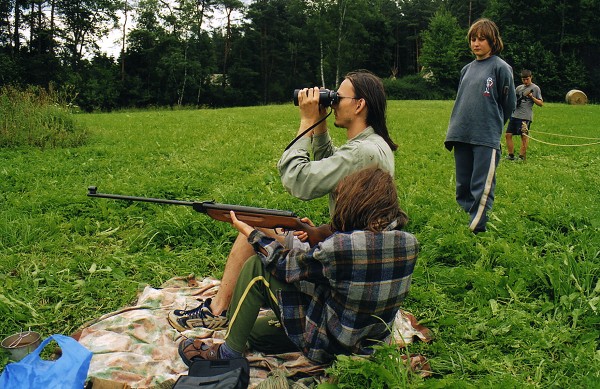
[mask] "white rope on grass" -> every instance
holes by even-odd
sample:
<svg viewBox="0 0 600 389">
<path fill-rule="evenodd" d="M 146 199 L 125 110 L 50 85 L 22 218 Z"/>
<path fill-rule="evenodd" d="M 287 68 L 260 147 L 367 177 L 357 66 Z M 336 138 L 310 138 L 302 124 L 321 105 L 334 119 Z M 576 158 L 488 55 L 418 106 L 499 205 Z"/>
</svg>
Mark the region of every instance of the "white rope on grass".
<svg viewBox="0 0 600 389">
<path fill-rule="evenodd" d="M 581 144 L 559 144 L 543 141 L 532 137 L 528 134 L 522 134 L 524 135 L 528 138 L 537 142 L 538 142 L 549 145 L 563 147 L 576 147 L 587 146 L 596 145 L 600 144 L 600 141 L 596 142 Z M 584 139 L 599 139 L 597 138 L 581 138 Z"/>
<path fill-rule="evenodd" d="M 545 132 L 540 131 L 536 130 L 535 132 L 537 133 L 554 136 L 561 137 L 565 137 L 581 139 L 594 140 L 599 140 L 600 142 L 600 138 L 585 137 L 568 135 L 560 134 L 556 134 Z"/>
</svg>

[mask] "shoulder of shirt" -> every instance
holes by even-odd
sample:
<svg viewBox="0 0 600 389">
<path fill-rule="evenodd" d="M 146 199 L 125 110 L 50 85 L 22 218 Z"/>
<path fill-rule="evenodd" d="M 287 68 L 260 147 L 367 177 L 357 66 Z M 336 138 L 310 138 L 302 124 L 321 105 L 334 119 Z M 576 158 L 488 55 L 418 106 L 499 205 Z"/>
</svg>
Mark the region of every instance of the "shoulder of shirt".
<svg viewBox="0 0 600 389">
<path fill-rule="evenodd" d="M 512 67 L 505 61 L 500 57 L 497 55 L 493 55 L 484 60 L 479 61 L 475 60 L 474 62 L 476 62 L 488 64 L 491 66 L 503 67 L 507 67 L 512 70 Z"/>
<path fill-rule="evenodd" d="M 376 134 L 374 129 L 372 126 L 368 126 L 355 137 L 354 139 L 359 138 L 363 138 L 368 137 L 372 135 L 379 135 L 377 134 Z"/>
<path fill-rule="evenodd" d="M 508 69 L 512 72 L 513 69 L 511 65 L 510 65 L 503 59 L 497 56 L 494 56 L 497 58 L 498 62 L 500 65 L 501 66 Z"/>
<path fill-rule="evenodd" d="M 348 145 L 350 147 L 357 147 L 359 144 L 370 143 L 375 136 L 382 139 L 379 135 L 375 133 L 373 128 L 369 126 L 362 131 L 353 138 L 349 140 L 343 145 L 341 147 Z"/>
<path fill-rule="evenodd" d="M 362 236 L 382 235 L 385 236 L 402 236 L 408 241 L 414 244 L 418 244 L 417 238 L 412 234 L 403 230 L 394 230 L 375 232 L 363 230 L 353 230 L 355 231 L 343 232 L 337 232 L 332 235 L 331 238 L 342 240 L 351 239 Z"/>
<path fill-rule="evenodd" d="M 379 134 L 373 133 L 361 135 L 363 134 L 361 133 L 338 149 L 350 150 L 362 153 L 366 152 L 369 153 L 376 152 L 381 149 L 383 144 L 387 144 L 383 138 Z"/>
</svg>

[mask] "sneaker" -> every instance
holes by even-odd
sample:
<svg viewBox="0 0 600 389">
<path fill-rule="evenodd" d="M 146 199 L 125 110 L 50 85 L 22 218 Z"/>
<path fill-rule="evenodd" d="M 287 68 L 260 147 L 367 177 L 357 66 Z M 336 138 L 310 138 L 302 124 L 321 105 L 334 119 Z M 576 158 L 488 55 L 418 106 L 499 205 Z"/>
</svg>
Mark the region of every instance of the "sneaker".
<svg viewBox="0 0 600 389">
<path fill-rule="evenodd" d="M 519 155 L 519 160 L 521 161 L 525 161 L 526 159 L 526 157 L 522 155 Z"/>
<path fill-rule="evenodd" d="M 171 325 L 176 329 L 180 331 L 184 331 L 200 327 L 216 331 L 227 328 L 228 322 L 225 311 L 220 315 L 213 315 L 209 307 L 210 307 L 211 299 L 209 298 L 196 308 L 189 310 L 175 310 L 169 313 L 168 320 Z"/>
<path fill-rule="evenodd" d="M 514 154 L 509 154 L 506 158 L 507 160 L 514 161 L 515 159 L 515 158 Z"/>
</svg>

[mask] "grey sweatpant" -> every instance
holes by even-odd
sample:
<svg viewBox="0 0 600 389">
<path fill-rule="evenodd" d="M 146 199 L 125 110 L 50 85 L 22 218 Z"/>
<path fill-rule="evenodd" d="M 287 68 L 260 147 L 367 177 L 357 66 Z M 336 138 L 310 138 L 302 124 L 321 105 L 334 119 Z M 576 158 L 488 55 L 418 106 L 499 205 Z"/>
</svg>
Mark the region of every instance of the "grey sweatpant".
<svg viewBox="0 0 600 389">
<path fill-rule="evenodd" d="M 488 219 L 487 212 L 491 210 L 494 200 L 494 193 L 496 181 L 496 171 L 500 158 L 500 151 L 490 147 L 461 143 L 454 143 L 454 153 L 456 173 L 456 201 L 470 216 L 469 228 L 474 232 L 481 232 L 486 231 L 486 224 Z"/>
</svg>

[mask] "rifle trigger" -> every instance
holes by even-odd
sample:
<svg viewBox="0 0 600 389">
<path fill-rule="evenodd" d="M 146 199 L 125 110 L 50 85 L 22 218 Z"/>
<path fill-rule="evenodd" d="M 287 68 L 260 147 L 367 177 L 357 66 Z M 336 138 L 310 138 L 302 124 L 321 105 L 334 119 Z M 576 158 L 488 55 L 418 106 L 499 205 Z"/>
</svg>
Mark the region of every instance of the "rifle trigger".
<svg viewBox="0 0 600 389">
<path fill-rule="evenodd" d="M 286 229 L 281 227 L 274 227 L 273 230 L 275 234 L 280 236 L 284 236 L 289 230 Z"/>
</svg>

